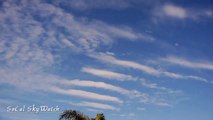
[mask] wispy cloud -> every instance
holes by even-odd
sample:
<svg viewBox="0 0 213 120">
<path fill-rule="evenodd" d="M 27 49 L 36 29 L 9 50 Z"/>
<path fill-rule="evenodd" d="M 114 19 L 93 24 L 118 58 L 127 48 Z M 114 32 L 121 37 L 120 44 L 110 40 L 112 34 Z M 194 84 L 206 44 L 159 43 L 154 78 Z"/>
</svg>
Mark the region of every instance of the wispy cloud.
<svg viewBox="0 0 213 120">
<path fill-rule="evenodd" d="M 15 89 L 29 89 L 28 92 L 39 91 L 43 92 L 43 91 L 47 92 L 51 92 L 60 95 L 65 95 L 78 97 L 90 99 L 105 101 L 109 101 L 118 103 L 122 103 L 123 101 L 116 97 L 96 93 L 87 91 L 72 89 L 66 89 L 58 87 L 59 83 L 61 84 L 64 83 L 69 83 L 67 82 L 63 82 L 60 77 L 53 75 L 33 73 L 35 72 L 31 73 L 28 71 L 14 71 L 12 72 L 11 70 L 7 71 L 3 70 L 0 69 L 1 78 L 0 80 L 0 84 L 6 84 L 11 85 L 15 87 Z M 124 90 L 122 89 L 121 89 L 114 87 L 114 89 L 119 91 L 120 92 L 126 92 L 121 90 Z M 75 85 L 74 83 L 75 83 L 77 84 L 75 80 L 72 84 Z M 9 76 L 8 74 L 9 72 Z"/>
<path fill-rule="evenodd" d="M 0 85 L 6 89 L 11 87 L 15 91 L 22 91 L 24 97 L 26 92 L 50 94 L 49 99 L 52 99 L 52 96 L 63 97 L 71 100 L 78 98 L 82 99 L 82 102 L 70 102 L 70 104 L 84 108 L 116 111 L 120 109 L 119 107 L 125 107 L 126 100 L 132 101 L 134 105 L 148 104 L 160 106 L 172 106 L 175 101 L 182 95 L 182 91 L 177 91 L 159 86 L 159 84 L 170 85 L 163 82 L 155 83 L 151 83 L 144 79 L 136 77 L 126 72 L 115 71 L 119 69 L 110 70 L 97 65 L 97 68 L 88 67 L 84 67 L 79 71 L 75 71 L 87 63 L 87 61 L 79 66 L 70 64 L 75 63 L 80 63 L 76 60 L 82 56 L 87 58 L 86 54 L 107 50 L 102 46 L 111 46 L 116 47 L 114 42 L 124 42 L 121 40 L 136 41 L 134 40 L 153 41 L 156 39 L 149 35 L 139 32 L 128 26 L 112 24 L 94 19 L 89 19 L 85 17 L 78 17 L 61 4 L 59 6 L 50 4 L 52 1 L 45 2 L 38 0 L 29 1 L 25 0 L 15 1 L 7 0 L 2 2 L 0 12 L 0 57 Z M 152 76 L 156 76 L 156 79 L 160 77 L 166 77 L 178 79 L 198 79 L 202 81 L 206 81 L 205 79 L 195 76 L 188 76 L 161 70 L 154 66 L 132 61 L 128 57 L 126 60 L 117 58 L 113 53 L 108 52 L 108 54 L 94 54 L 90 56 L 96 59 L 109 64 L 126 68 L 130 71 L 138 70 L 139 71 Z M 71 7 L 81 7 L 86 10 L 100 8 L 106 5 L 106 7 L 120 7 L 110 1 L 97 1 L 103 5 L 91 3 L 85 4 L 87 1 L 82 0 L 77 1 L 71 0 L 77 3 Z M 164 6 L 164 10 L 165 16 L 181 19 L 189 18 L 187 9 L 181 7 L 171 8 Z M 4 119 L 8 119 L 17 120 L 22 118 L 25 119 L 29 118 L 39 120 L 39 116 L 27 115 L 13 116 L 3 113 Z M 81 80 L 81 72 L 87 73 L 98 77 L 94 81 L 90 80 Z M 120 116 L 134 118 L 136 114 L 131 112 Z M 8 99 L 0 99 L 0 104 L 10 104 Z M 66 66 L 69 70 L 63 68 L 59 68 L 71 73 L 70 74 L 63 71 L 57 72 L 58 68 L 54 67 L 62 67 Z M 196 68 L 212 70 L 211 68 L 200 66 Z M 97 80 L 102 78 L 111 79 L 103 82 Z M 211 11 L 206 11 L 206 15 L 211 16 Z M 72 81 L 65 77 L 74 77 Z M 128 6 L 128 4 L 121 7 L 122 9 Z M 64 63 L 71 59 L 72 63 L 69 61 L 68 64 Z M 1 95 L 10 96 L 2 92 Z M 117 0 L 123 3 L 127 2 L 121 0 Z M 186 67 L 190 67 L 196 63 L 196 62 Z M 54 104 L 50 100 L 48 104 Z M 118 81 L 109 81 L 114 79 Z M 76 72 L 72 73 L 71 69 Z M 33 93 L 26 97 L 32 96 Z M 95 60 L 90 58 L 88 60 Z M 98 61 L 91 61 L 93 63 Z M 136 74 L 143 76 L 143 74 Z M 92 100 L 95 102 L 88 102 Z M 81 1 L 85 2 L 80 4 Z M 88 66 L 92 66 L 90 63 Z M 68 76 L 62 76 L 66 74 Z M 85 60 L 80 59 L 84 62 Z M 33 102 L 33 100 L 28 102 Z M 140 110 L 145 110 L 141 108 Z"/>
<path fill-rule="evenodd" d="M 153 67 L 149 66 L 139 63 L 133 61 L 123 60 L 122 60 L 115 58 L 115 56 L 108 55 L 104 53 L 93 53 L 95 54 L 90 54 L 89 56 L 96 59 L 101 61 L 102 62 L 109 63 L 115 65 L 121 66 L 126 68 L 130 68 L 142 71 L 147 74 L 154 76 L 164 76 L 169 77 L 175 79 L 191 79 L 203 81 L 204 81 L 205 83 L 206 79 L 196 76 L 188 75 L 183 75 L 176 73 L 160 70 Z"/>
<path fill-rule="evenodd" d="M 133 118 L 135 115 L 135 113 L 129 113 L 125 114 L 113 114 L 113 115 L 121 117 L 129 118 Z"/>
<path fill-rule="evenodd" d="M 9 99 L 0 99 L 0 105 L 2 106 L 6 105 L 10 105 L 10 104 L 14 103 L 14 101 Z M 1 110 L 2 112 L 2 109 Z"/>
<path fill-rule="evenodd" d="M 196 76 L 190 75 L 183 75 L 170 72 L 162 72 L 162 74 L 168 77 L 178 79 L 190 79 L 204 82 L 208 82 L 209 81 L 204 78 Z"/>
<path fill-rule="evenodd" d="M 164 7 L 163 5 L 163 9 L 162 7 L 164 14 L 165 12 L 165 15 L 178 18 L 183 19 L 187 17 L 187 13 L 185 9 L 181 7 L 173 5 L 165 5 Z"/>
<path fill-rule="evenodd" d="M 148 88 L 162 90 L 166 91 L 170 93 L 170 92 L 174 92 L 174 91 L 165 87 L 160 86 L 155 83 L 147 82 L 148 81 L 142 78 L 136 77 L 130 76 L 132 75 L 124 74 L 120 73 L 107 70 L 99 69 L 88 67 L 83 67 L 81 71 L 97 76 L 104 78 L 115 80 L 124 81 L 128 80 L 127 81 L 131 80 L 136 81 L 140 81 L 142 85 Z M 179 76 L 179 78 L 183 78 L 181 77 Z"/>
<path fill-rule="evenodd" d="M 91 108 L 88 108 L 87 111 L 92 112 L 96 114 L 97 113 L 103 113 L 103 110 Z"/>
<path fill-rule="evenodd" d="M 99 82 L 84 80 L 60 80 L 60 84 L 75 86 L 90 87 L 99 88 L 108 90 L 117 92 L 122 94 L 126 94 L 126 95 L 130 94 L 130 91 L 120 87 L 109 84 L 103 82 Z"/>
<path fill-rule="evenodd" d="M 141 64 L 131 61 L 124 60 L 120 60 L 116 58 L 113 56 L 102 53 L 98 53 L 100 54 L 90 54 L 89 56 L 96 59 L 100 60 L 100 61 L 112 64 L 121 66 L 123 67 L 136 69 L 140 70 L 148 74 L 155 75 L 159 75 L 160 73 L 159 71 L 149 66 Z"/>
<path fill-rule="evenodd" d="M 0 40 L 1 38 L 0 45 L 1 47 L 0 52 L 2 53 L 0 61 L 6 61 L 6 63 L 11 64 L 17 63 L 25 64 L 28 62 L 39 63 L 39 65 L 50 65 L 54 63 L 56 58 L 60 58 L 60 54 L 56 54 L 62 49 L 68 49 L 73 52 L 90 52 L 95 50 L 101 46 L 111 45 L 114 41 L 120 38 L 127 40 L 144 40 L 151 41 L 155 39 L 148 35 L 134 31 L 133 29 L 127 26 L 120 25 L 116 26 L 108 24 L 98 20 L 92 19 L 91 20 L 81 17 L 76 17 L 71 13 L 66 11 L 61 7 L 39 1 L 26 1 L 22 0 L 19 4 L 14 2 L 4 1 L 1 7 L 0 16 L 1 27 Z M 58 52 L 54 52 L 55 54 L 51 54 L 54 50 Z M 37 18 L 43 19 L 39 21 Z"/>
<path fill-rule="evenodd" d="M 109 79 L 113 79 L 121 81 L 130 80 L 136 81 L 134 80 L 138 79 L 133 77 L 134 76 L 128 75 L 127 75 L 119 73 L 106 70 L 93 68 L 89 67 L 84 67 L 80 70 L 83 72 L 84 72 L 97 76 Z"/>
<path fill-rule="evenodd" d="M 205 60 L 200 61 L 202 60 L 197 61 L 193 60 L 189 60 L 182 58 L 173 56 L 169 56 L 165 58 L 161 58 L 162 61 L 168 62 L 172 64 L 179 65 L 185 67 L 197 69 L 212 70 L 213 70 L 213 63 L 209 62 Z"/>
<path fill-rule="evenodd" d="M 57 94 L 63 94 L 67 95 L 87 98 L 99 100 L 105 100 L 114 102 L 123 103 L 121 99 L 111 96 L 103 95 L 86 91 L 69 89 L 59 88 L 55 82 L 61 78 L 44 71 L 48 68 L 53 66 L 62 59 L 61 53 L 65 48 L 70 52 L 75 52 L 84 54 L 95 50 L 103 45 L 107 46 L 113 44 L 114 41 L 121 38 L 127 40 L 145 40 L 152 41 L 155 39 L 151 36 L 140 33 L 127 26 L 122 25 L 114 26 L 101 21 L 93 19 L 89 19 L 82 17 L 75 17 L 72 13 L 68 12 L 59 6 L 57 6 L 37 0 L 38 1 L 28 1 L 22 0 L 17 2 L 8 1 L 4 1 L 1 6 L 0 15 L 0 26 L 1 30 L 0 35 L 0 52 L 1 56 L 0 60 L 1 64 L 0 73 L 0 84 L 8 84 L 16 87 L 25 89 L 30 88 L 31 91 L 39 90 L 40 91 L 54 92 Z"/>
<path fill-rule="evenodd" d="M 123 95 L 128 97 L 128 99 L 139 101 L 145 104 L 149 104 L 160 105 L 160 107 L 163 100 L 165 104 L 165 100 L 162 96 L 167 96 L 167 100 L 172 95 L 176 96 L 183 93 L 179 92 L 167 92 L 169 90 L 165 88 L 162 88 L 162 90 L 166 90 L 166 94 L 165 91 L 161 97 L 157 97 L 155 95 L 151 95 L 135 90 L 128 90 L 117 86 L 102 82 L 98 82 L 86 80 L 68 80 L 52 75 L 50 75 L 44 74 L 44 76 L 40 74 L 31 73 L 24 71 L 17 71 L 12 73 L 14 74 L 11 74 L 11 70 L 9 77 L 7 72 L 5 71 L 2 75 L 0 81 L 1 84 L 8 84 L 20 89 L 28 89 L 32 91 L 48 92 L 60 95 L 64 95 L 72 97 L 77 97 L 86 99 L 90 99 L 98 101 L 121 103 L 124 101 L 117 97 L 111 96 L 109 92 L 105 95 L 98 92 L 93 92 L 81 90 L 82 88 L 79 88 L 81 87 L 89 87 L 108 90 L 109 91 L 116 92 Z M 75 86 L 79 87 L 78 89 L 67 89 L 68 86 Z M 159 86 L 155 85 L 153 85 L 157 90 Z M 166 101 L 167 104 L 171 104 L 169 99 L 168 101 Z"/>
<path fill-rule="evenodd" d="M 153 96 L 146 93 L 143 93 L 139 91 L 135 90 L 129 90 L 116 86 L 106 83 L 102 82 L 98 82 L 85 80 L 60 80 L 58 84 L 62 84 L 68 86 L 72 86 L 89 87 L 103 89 L 120 93 L 121 94 L 127 96 L 131 99 L 139 100 L 141 102 L 147 104 L 153 104 L 161 106 L 170 106 L 171 104 L 163 98 L 158 96 Z M 161 93 L 164 93 L 168 98 L 170 95 L 174 95 L 174 96 L 182 94 L 182 92 L 180 91 L 175 91 L 165 88 L 157 86 L 156 87 L 155 85 L 156 89 L 165 90 L 165 91 Z M 99 99 L 96 97 L 95 97 L 95 98 Z"/>
<path fill-rule="evenodd" d="M 100 103 L 95 102 L 91 102 L 85 101 L 76 103 L 68 101 L 62 100 L 58 100 L 58 102 L 62 102 L 68 104 L 76 106 L 85 107 L 93 108 L 97 109 L 110 110 L 117 110 L 120 109 L 111 105 Z"/>
<path fill-rule="evenodd" d="M 71 0 L 67 1 L 57 1 L 54 3 L 59 4 L 70 5 L 68 6 L 78 10 L 82 10 L 99 9 L 113 9 L 118 10 L 127 8 L 131 6 L 130 2 L 128 1 L 130 0 L 101 0 L 103 1 L 95 0 Z M 94 4 L 95 3 L 97 4 Z"/>
<path fill-rule="evenodd" d="M 69 85 L 78 86 L 87 87 L 91 87 L 96 88 L 103 89 L 111 91 L 117 92 L 124 95 L 129 96 L 131 98 L 140 98 L 149 99 L 148 96 L 150 96 L 145 93 L 142 93 L 136 90 L 129 90 L 116 86 L 106 83 L 102 82 L 89 81 L 87 80 L 88 81 L 82 80 L 61 80 L 59 84 Z"/>
<path fill-rule="evenodd" d="M 142 111 L 146 111 L 146 108 L 142 107 L 138 107 L 137 110 Z"/>
<path fill-rule="evenodd" d="M 111 96 L 107 95 L 104 95 L 91 92 L 81 90 L 73 89 L 64 89 L 57 87 L 50 87 L 49 89 L 54 92 L 66 95 L 75 96 L 83 98 L 91 99 L 96 100 L 108 101 L 120 103 L 123 103 L 123 101 L 116 97 Z"/>
<path fill-rule="evenodd" d="M 27 114 L 23 114 L 19 112 L 12 112 L 14 113 L 8 112 L 1 112 L 1 114 L 0 118 L 4 120 L 4 119 L 11 120 L 20 120 L 20 119 L 24 120 L 28 120 L 30 118 L 32 120 L 41 120 L 38 114 L 30 113 L 30 112 Z"/>
<path fill-rule="evenodd" d="M 203 9 L 197 8 L 191 8 L 183 7 L 173 4 L 166 4 L 162 5 L 162 6 L 155 9 L 154 14 L 155 16 L 163 18 L 165 17 L 169 17 L 179 19 L 189 19 L 196 20 L 204 17 L 207 18 L 212 18 L 213 16 L 213 11 L 212 9 L 204 8 Z"/>
</svg>

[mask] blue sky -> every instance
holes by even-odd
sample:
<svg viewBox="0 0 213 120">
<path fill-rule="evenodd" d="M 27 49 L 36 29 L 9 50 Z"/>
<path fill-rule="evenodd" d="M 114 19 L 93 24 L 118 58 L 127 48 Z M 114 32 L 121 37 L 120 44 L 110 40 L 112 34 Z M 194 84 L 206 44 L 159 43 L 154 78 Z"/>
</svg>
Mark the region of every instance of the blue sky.
<svg viewBox="0 0 213 120">
<path fill-rule="evenodd" d="M 213 4 L 211 0 L 196 1 L 173 0 L 160 0 L 156 1 L 136 0 L 50 0 L 4 0 L 0 2 L 0 97 L 0 119 L 5 120 L 29 120 L 47 120 L 58 119 L 59 114 L 66 109 L 76 109 L 92 117 L 99 113 L 103 112 L 108 120 L 122 119 L 127 120 L 187 120 L 191 119 L 196 120 L 213 120 L 213 105 L 212 101 L 213 97 L 213 44 L 212 40 L 213 26 Z M 45 105 L 51 107 L 58 106 L 61 111 L 55 112 L 8 112 L 8 106 L 14 107 L 29 106 L 35 105 L 40 106 Z"/>
</svg>

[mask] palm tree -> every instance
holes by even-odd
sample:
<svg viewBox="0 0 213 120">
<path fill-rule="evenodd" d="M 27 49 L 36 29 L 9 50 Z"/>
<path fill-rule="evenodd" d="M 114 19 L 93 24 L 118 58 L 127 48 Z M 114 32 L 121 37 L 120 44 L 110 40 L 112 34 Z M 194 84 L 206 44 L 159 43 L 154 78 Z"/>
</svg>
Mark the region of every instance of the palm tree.
<svg viewBox="0 0 213 120">
<path fill-rule="evenodd" d="M 97 114 L 95 120 L 105 120 L 105 117 L 103 113 L 99 114 Z"/>
<path fill-rule="evenodd" d="M 66 110 L 60 115 L 59 120 L 89 120 L 89 117 L 77 111 L 73 110 Z"/>
</svg>

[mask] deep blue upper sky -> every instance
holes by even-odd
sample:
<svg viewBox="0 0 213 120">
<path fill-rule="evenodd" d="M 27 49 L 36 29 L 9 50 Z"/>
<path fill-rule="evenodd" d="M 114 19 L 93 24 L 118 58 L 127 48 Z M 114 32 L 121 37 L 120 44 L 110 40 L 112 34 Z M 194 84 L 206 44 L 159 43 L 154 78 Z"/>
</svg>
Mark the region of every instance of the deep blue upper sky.
<svg viewBox="0 0 213 120">
<path fill-rule="evenodd" d="M 99 113 L 103 112 L 108 120 L 114 120 L 119 119 L 130 120 L 134 119 L 139 120 L 212 120 L 213 102 L 212 104 L 213 94 L 213 46 L 212 36 L 213 30 L 213 2 L 210 0 L 196 0 L 192 1 L 176 0 L 159 0 L 157 1 L 135 0 L 35 0 L 2 0 L 0 3 L 0 113 L 0 119 L 5 120 L 48 120 L 57 119 L 61 112 L 66 109 L 76 109 L 92 117 Z M 14 112 L 9 111 L 10 106 L 20 108 L 25 105 L 27 107 L 34 105 L 38 107 L 44 105 L 51 107 L 59 106 L 60 111 L 54 112 L 30 112 L 26 110 L 22 112 L 18 111 Z"/>
</svg>

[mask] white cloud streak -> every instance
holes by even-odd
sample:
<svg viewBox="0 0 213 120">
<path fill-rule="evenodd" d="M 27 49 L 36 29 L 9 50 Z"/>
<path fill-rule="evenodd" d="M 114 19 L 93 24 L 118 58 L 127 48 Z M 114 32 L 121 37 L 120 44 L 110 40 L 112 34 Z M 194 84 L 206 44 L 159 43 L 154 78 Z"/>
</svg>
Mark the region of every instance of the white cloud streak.
<svg viewBox="0 0 213 120">
<path fill-rule="evenodd" d="M 111 96 L 108 94 L 101 94 L 97 92 L 97 93 L 81 90 L 80 86 L 81 87 L 90 87 L 94 88 L 103 89 L 121 94 L 126 96 L 130 99 L 138 100 L 143 103 L 147 104 L 151 104 L 158 105 L 161 103 L 163 98 L 155 98 L 155 96 L 150 95 L 146 93 L 142 93 L 136 90 L 129 90 L 116 86 L 102 82 L 97 82 L 85 80 L 69 80 L 63 79 L 57 76 L 44 74 L 44 75 L 32 73 L 28 71 L 14 71 L 12 74 L 10 70 L 9 69 L 9 73 L 6 71 L 1 70 L 3 71 L 0 70 L 1 77 L 0 82 L 0 84 L 6 84 L 11 85 L 15 87 L 14 89 L 19 88 L 32 90 L 27 92 L 38 91 L 43 92 L 48 92 L 60 95 L 66 95 L 72 97 L 78 97 L 82 98 L 95 100 L 100 101 L 106 101 L 118 103 L 123 103 L 123 100 L 113 96 Z M 180 93 L 172 92 L 167 92 L 166 96 L 170 96 L 170 94 L 174 95 L 178 95 Z M 78 89 L 67 89 L 68 86 L 79 87 Z M 155 85 L 154 85 L 154 87 L 159 87 Z"/>
<path fill-rule="evenodd" d="M 122 94 L 126 94 L 126 95 L 130 94 L 130 91 L 122 88 L 120 87 L 119 87 L 109 84 L 103 82 L 99 82 L 84 80 L 60 80 L 60 84 L 69 85 L 78 86 L 87 87 L 91 87 L 104 89 L 117 92 Z"/>
<path fill-rule="evenodd" d="M 169 77 L 175 79 L 190 79 L 197 80 L 205 82 L 208 81 L 204 78 L 203 78 L 196 76 L 188 75 L 190 76 L 184 75 L 183 75 L 171 72 L 159 70 L 155 68 L 139 63 L 133 61 L 123 60 L 118 59 L 113 56 L 105 54 L 106 53 L 93 53 L 95 54 L 90 54 L 89 56 L 98 60 L 102 62 L 109 63 L 114 65 L 123 66 L 121 67 L 136 69 L 142 71 L 147 74 L 154 76 L 164 76 Z"/>
<path fill-rule="evenodd" d="M 74 89 L 64 89 L 57 87 L 50 87 L 49 89 L 54 92 L 66 95 L 75 96 L 83 98 L 91 99 L 95 100 L 108 101 L 120 103 L 123 103 L 123 101 L 116 97 L 111 96 L 107 95 L 98 94 L 96 93 L 86 91 Z"/>
<path fill-rule="evenodd" d="M 143 103 L 148 104 L 153 104 L 161 106 L 170 106 L 170 103 L 164 99 L 159 97 L 152 96 L 146 93 L 142 93 L 136 90 L 129 90 L 116 86 L 102 82 L 98 82 L 86 80 L 60 80 L 58 84 L 62 84 L 68 86 L 72 86 L 89 87 L 103 89 L 120 93 L 121 94 L 128 96 L 130 99 L 134 99 L 138 100 Z M 168 89 L 164 88 L 164 89 L 160 87 L 156 86 L 154 86 L 158 89 L 161 89 L 166 90 L 166 93 L 169 97 L 170 93 L 171 95 L 175 95 L 182 94 L 182 92 L 180 91 L 175 91 Z M 95 97 L 95 98 L 99 99 L 96 97 Z M 91 96 L 90 94 L 89 96 Z"/>
<path fill-rule="evenodd" d="M 15 87 L 15 89 L 28 89 L 28 92 L 38 91 L 51 92 L 60 95 L 65 95 L 78 97 L 96 100 L 107 101 L 115 102 L 118 103 L 122 103 L 123 101 L 116 97 L 111 96 L 87 91 L 72 89 L 68 89 L 60 88 L 59 85 L 65 83 L 67 84 L 68 82 L 67 81 L 65 82 L 61 80 L 63 79 L 57 76 L 44 74 L 43 75 L 39 73 L 34 73 L 34 71 L 32 71 L 32 73 L 29 71 L 23 71 L 17 70 L 19 71 L 14 70 L 13 72 L 10 70 L 7 71 L 0 69 L 0 76 L 1 74 L 0 84 L 6 84 L 11 85 Z M 115 88 L 117 87 L 109 86 L 116 90 L 120 92 L 127 92 L 125 91 L 121 91 L 124 89 Z M 73 84 L 79 81 L 75 81 L 71 84 L 75 85 Z"/>
<path fill-rule="evenodd" d="M 96 59 L 101 61 L 104 62 L 112 64 L 121 66 L 123 67 L 136 69 L 140 70 L 148 74 L 155 75 L 156 75 L 156 76 L 160 74 L 160 72 L 153 68 L 149 66 L 137 63 L 132 61 L 122 60 L 117 59 L 113 56 L 112 56 L 102 53 L 98 54 L 90 54 L 89 56 Z"/>
<path fill-rule="evenodd" d="M 205 61 L 199 62 L 194 61 L 192 60 L 188 60 L 186 59 L 173 56 L 169 56 L 165 58 L 161 58 L 162 61 L 168 62 L 172 64 L 179 65 L 185 67 L 196 69 L 211 70 L 213 70 L 213 63 Z"/>
<path fill-rule="evenodd" d="M 142 85 L 148 88 L 162 90 L 169 92 L 167 93 L 176 92 L 172 90 L 164 87 L 159 86 L 155 83 L 151 83 L 146 81 L 145 79 L 131 76 L 132 75 L 125 74 L 114 72 L 107 70 L 98 69 L 89 67 L 84 67 L 80 70 L 83 72 L 84 72 L 100 77 L 109 79 L 113 80 L 126 81 L 126 80 L 129 81 L 129 80 L 136 81 L 140 81 Z M 182 78 L 184 77 L 178 76 L 176 74 L 176 78 Z M 195 78 L 198 79 L 202 79 L 200 78 Z M 192 75 L 191 77 L 193 77 Z"/>
<path fill-rule="evenodd" d="M 133 76 L 129 75 L 127 75 L 119 73 L 106 70 L 93 68 L 89 67 L 84 67 L 80 70 L 83 72 L 91 74 L 97 76 L 104 78 L 111 79 L 120 80 L 118 81 L 123 81 L 127 80 L 127 81 L 131 80 L 134 81 L 138 78 L 134 78 Z"/>
<path fill-rule="evenodd" d="M 196 20 L 202 18 L 212 18 L 213 16 L 213 10 L 211 9 L 205 8 L 201 9 L 195 8 L 187 8 L 183 7 L 173 4 L 165 4 L 160 7 L 155 9 L 154 11 L 154 15 L 161 18 L 169 17 L 183 20 L 185 19 L 189 19 Z"/>
<path fill-rule="evenodd" d="M 135 117 L 135 113 L 129 113 L 125 114 L 113 114 L 114 116 L 125 117 L 125 119 L 128 118 L 129 119 L 133 119 Z"/>
<path fill-rule="evenodd" d="M 93 108 L 97 109 L 110 110 L 117 110 L 120 109 L 111 105 L 101 103 L 93 102 L 84 101 L 76 103 L 68 101 L 62 100 L 57 100 L 58 102 L 62 102 L 68 104 L 76 106 L 85 107 Z"/>
<path fill-rule="evenodd" d="M 129 90 L 116 86 L 106 83 L 102 82 L 98 82 L 85 80 L 61 80 L 59 84 L 69 85 L 74 86 L 89 87 L 97 88 L 102 89 L 103 89 L 116 92 L 130 97 L 131 98 L 137 98 L 146 99 L 150 99 L 148 94 L 139 92 L 140 91 L 134 90 Z"/>
</svg>

